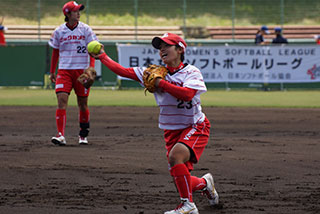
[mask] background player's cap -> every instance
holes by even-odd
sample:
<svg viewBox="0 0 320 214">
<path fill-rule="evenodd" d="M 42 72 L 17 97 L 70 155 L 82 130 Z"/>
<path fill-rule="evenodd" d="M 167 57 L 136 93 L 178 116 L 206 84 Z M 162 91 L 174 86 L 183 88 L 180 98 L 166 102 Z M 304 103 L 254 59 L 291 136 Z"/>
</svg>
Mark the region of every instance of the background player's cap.
<svg viewBox="0 0 320 214">
<path fill-rule="evenodd" d="M 262 26 L 261 29 L 263 31 L 267 34 L 270 34 L 270 31 L 269 31 L 267 26 Z"/>
<path fill-rule="evenodd" d="M 65 15 L 70 12 L 73 11 L 82 10 L 86 7 L 84 5 L 76 3 L 75 1 L 70 1 L 68 2 L 64 5 L 62 10 L 63 10 L 64 15 Z"/>
<path fill-rule="evenodd" d="M 279 27 L 277 27 L 273 29 L 275 30 L 273 31 L 277 32 L 281 32 L 283 30 Z"/>
<path fill-rule="evenodd" d="M 179 36 L 175 34 L 171 33 L 166 33 L 161 37 L 154 37 L 152 41 L 153 48 L 160 49 L 160 45 L 162 41 L 170 45 L 178 45 L 183 48 L 184 52 L 187 46 L 186 42 Z"/>
</svg>

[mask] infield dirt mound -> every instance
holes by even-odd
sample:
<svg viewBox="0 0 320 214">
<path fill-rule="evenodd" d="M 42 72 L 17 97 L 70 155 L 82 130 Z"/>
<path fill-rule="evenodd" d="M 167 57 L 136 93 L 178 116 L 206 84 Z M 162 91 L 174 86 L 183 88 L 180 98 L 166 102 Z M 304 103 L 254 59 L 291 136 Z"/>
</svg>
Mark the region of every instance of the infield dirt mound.
<svg viewBox="0 0 320 214">
<path fill-rule="evenodd" d="M 162 213 L 177 206 L 179 197 L 168 171 L 162 131 L 157 126 L 158 107 L 91 107 L 91 128 L 88 146 L 79 146 L 77 142 L 78 127 L 76 107 L 69 107 L 67 111 L 67 120 L 66 133 L 67 147 L 54 146 L 50 141 L 51 137 L 56 134 L 55 119 L 55 107 L 21 107 L 1 106 L 0 111 L 0 168 L 0 213 L 13 214 L 17 213 L 32 214 L 62 213 L 73 214 L 79 213 L 144 214 Z M 192 174 L 199 176 L 210 171 L 214 176 L 223 207 L 222 209 L 211 209 L 205 198 L 199 193 L 194 193 L 194 199 L 201 214 L 215 213 L 219 214 L 278 213 L 290 214 L 313 213 L 320 213 L 320 129 L 320 109 L 231 108 L 213 108 L 205 107 L 204 111 L 212 124 L 210 141 Z"/>
</svg>

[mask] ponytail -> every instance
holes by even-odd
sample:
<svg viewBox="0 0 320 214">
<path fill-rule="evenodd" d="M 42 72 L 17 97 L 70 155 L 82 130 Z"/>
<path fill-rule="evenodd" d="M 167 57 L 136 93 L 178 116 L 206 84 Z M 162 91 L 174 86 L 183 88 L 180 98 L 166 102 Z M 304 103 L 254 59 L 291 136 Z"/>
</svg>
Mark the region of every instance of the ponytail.
<svg viewBox="0 0 320 214">
<path fill-rule="evenodd" d="M 185 57 L 184 54 L 185 53 L 181 54 L 180 58 L 181 60 L 181 62 L 183 62 Z"/>
</svg>

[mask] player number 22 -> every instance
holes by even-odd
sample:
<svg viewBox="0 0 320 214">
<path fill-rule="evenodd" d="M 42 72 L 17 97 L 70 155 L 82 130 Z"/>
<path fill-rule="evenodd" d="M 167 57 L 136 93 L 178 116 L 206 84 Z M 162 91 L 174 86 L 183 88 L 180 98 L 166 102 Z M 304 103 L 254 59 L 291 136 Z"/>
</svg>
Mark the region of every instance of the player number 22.
<svg viewBox="0 0 320 214">
<path fill-rule="evenodd" d="M 77 46 L 77 53 L 86 53 L 86 47 L 84 46 Z"/>
<path fill-rule="evenodd" d="M 192 101 L 185 102 L 185 101 L 177 99 L 178 103 L 177 108 L 182 108 L 191 109 L 192 107 Z"/>
</svg>

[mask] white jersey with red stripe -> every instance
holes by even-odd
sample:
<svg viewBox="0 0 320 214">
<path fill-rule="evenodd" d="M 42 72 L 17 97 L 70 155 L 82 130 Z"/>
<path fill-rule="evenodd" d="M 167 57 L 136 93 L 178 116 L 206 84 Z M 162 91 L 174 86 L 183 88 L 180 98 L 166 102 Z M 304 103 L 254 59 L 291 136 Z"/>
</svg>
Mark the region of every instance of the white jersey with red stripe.
<svg viewBox="0 0 320 214">
<path fill-rule="evenodd" d="M 52 36 L 48 43 L 52 47 L 59 50 L 59 69 L 86 69 L 89 65 L 89 56 L 87 52 L 87 44 L 93 40 L 97 40 L 96 36 L 90 27 L 86 24 L 79 22 L 77 26 L 72 30 L 67 27 L 66 23 L 63 24 L 56 28 L 52 35 Z"/>
<path fill-rule="evenodd" d="M 191 101 L 187 102 L 178 99 L 166 92 L 164 92 L 158 88 L 154 94 L 157 104 L 160 108 L 159 121 L 159 128 L 163 129 L 174 130 L 183 129 L 195 124 L 204 122 L 205 116 L 202 110 L 201 105 L 200 94 L 201 94 L 207 91 L 202 75 L 199 69 L 192 65 L 185 64 L 184 68 L 179 70 L 172 74 L 168 73 L 165 78 L 165 80 L 173 84 L 183 87 L 185 87 L 198 90 L 196 94 Z M 146 67 L 135 67 L 134 70 L 142 85 L 143 85 L 143 73 Z"/>
</svg>

